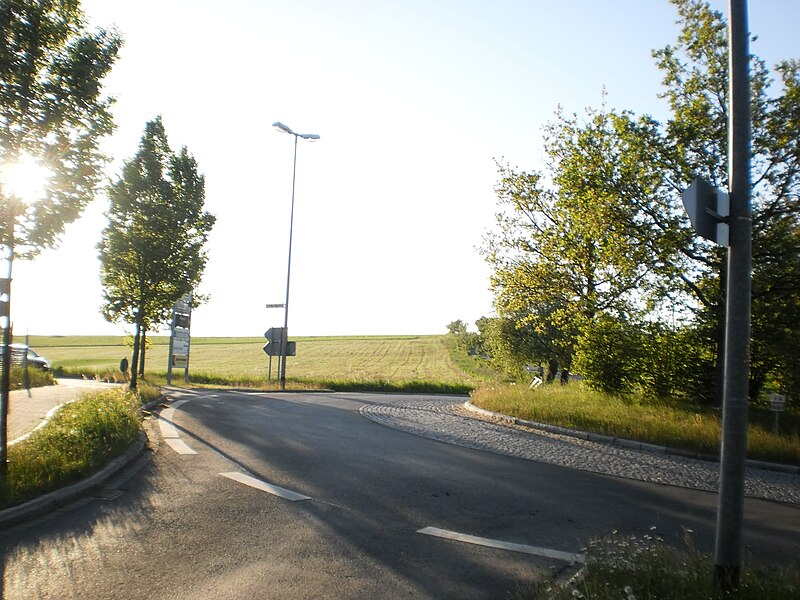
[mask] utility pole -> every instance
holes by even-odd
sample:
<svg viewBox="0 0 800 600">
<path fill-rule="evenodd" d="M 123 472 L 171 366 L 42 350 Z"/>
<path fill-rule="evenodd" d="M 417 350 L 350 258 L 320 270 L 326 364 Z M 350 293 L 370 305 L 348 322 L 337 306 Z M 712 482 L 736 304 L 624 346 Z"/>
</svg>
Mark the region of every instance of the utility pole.
<svg viewBox="0 0 800 600">
<path fill-rule="evenodd" d="M 726 299 L 725 358 L 722 439 L 720 463 L 720 479 L 715 550 L 714 580 L 718 588 L 727 591 L 738 590 L 743 556 L 743 525 L 744 491 L 748 425 L 749 345 L 750 339 L 752 235 L 750 163 L 751 155 L 751 133 L 749 59 L 749 36 L 746 0 L 729 0 L 729 144 L 728 153 L 730 202 L 728 272 Z"/>
</svg>

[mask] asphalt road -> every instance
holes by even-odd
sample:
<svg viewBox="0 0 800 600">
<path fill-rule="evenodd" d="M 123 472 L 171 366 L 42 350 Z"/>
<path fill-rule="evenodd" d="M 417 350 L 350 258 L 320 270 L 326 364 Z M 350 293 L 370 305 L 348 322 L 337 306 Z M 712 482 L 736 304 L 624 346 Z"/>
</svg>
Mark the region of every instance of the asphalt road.
<svg viewBox="0 0 800 600">
<path fill-rule="evenodd" d="M 0 534 L 2 598 L 137 598 L 160 599 L 205 598 L 505 598 L 508 591 L 565 569 L 589 538 L 616 531 L 644 536 L 656 532 L 675 542 L 690 527 L 701 550 L 711 548 L 717 497 L 711 493 L 602 475 L 442 443 L 382 426 L 358 414 L 363 404 L 393 402 L 393 396 L 349 394 L 265 394 L 234 392 L 177 392 L 158 422 L 149 423 L 155 448 L 104 491 L 49 516 Z M 764 563 L 800 554 L 800 510 L 795 506 L 748 498 L 746 519 L 748 552 Z M 467 534 L 507 547 L 497 548 L 429 535 L 421 532 Z"/>
</svg>

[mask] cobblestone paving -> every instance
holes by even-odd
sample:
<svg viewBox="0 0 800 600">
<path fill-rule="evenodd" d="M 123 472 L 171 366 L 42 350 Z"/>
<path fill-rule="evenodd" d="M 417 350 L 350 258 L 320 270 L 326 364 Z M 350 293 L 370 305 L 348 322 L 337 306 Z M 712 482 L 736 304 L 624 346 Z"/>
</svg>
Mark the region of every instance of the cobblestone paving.
<svg viewBox="0 0 800 600">
<path fill-rule="evenodd" d="M 576 469 L 651 482 L 704 490 L 716 491 L 718 487 L 719 463 L 643 451 L 517 426 L 504 425 L 479 418 L 463 407 L 463 402 L 451 398 L 409 399 L 389 400 L 361 407 L 361 414 L 370 420 L 392 428 L 443 442 Z M 745 489 L 747 496 L 755 497 L 800 505 L 800 475 L 759 469 L 748 468 Z"/>
</svg>

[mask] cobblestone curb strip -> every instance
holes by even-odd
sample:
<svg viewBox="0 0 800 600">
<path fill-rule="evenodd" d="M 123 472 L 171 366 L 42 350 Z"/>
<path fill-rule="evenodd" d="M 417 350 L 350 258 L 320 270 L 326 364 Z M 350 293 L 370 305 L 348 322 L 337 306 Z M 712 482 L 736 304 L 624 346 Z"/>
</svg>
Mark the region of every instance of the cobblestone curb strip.
<svg viewBox="0 0 800 600">
<path fill-rule="evenodd" d="M 626 439 L 584 432 L 537 422 L 520 419 L 497 413 L 475 406 L 470 400 L 462 405 L 467 410 L 473 412 L 486 418 L 512 426 L 516 425 L 540 430 L 559 435 L 564 435 L 601 443 L 606 443 L 636 450 L 708 461 L 719 462 L 717 457 Z M 789 465 L 752 460 L 747 460 L 746 465 L 751 468 L 781 472 L 791 474 L 800 474 L 800 466 Z"/>
<path fill-rule="evenodd" d="M 466 408 L 463 403 L 439 397 L 409 398 L 396 397 L 385 402 L 364 405 L 359 409 L 363 416 L 377 423 L 412 434 L 446 443 L 585 471 L 655 483 L 716 492 L 719 486 L 719 467 L 717 463 L 659 451 L 643 451 L 647 446 L 635 443 L 635 447 L 618 443 L 608 444 L 611 438 L 564 430 L 558 433 L 516 424 L 508 416 L 492 414 L 482 415 Z M 745 484 L 746 496 L 800 505 L 800 474 L 764 470 L 749 464 Z"/>
</svg>

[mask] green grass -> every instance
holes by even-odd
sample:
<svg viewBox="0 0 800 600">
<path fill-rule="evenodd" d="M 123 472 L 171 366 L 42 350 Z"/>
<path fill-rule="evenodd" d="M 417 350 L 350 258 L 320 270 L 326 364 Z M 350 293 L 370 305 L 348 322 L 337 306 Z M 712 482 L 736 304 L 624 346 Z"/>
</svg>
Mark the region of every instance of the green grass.
<svg viewBox="0 0 800 600">
<path fill-rule="evenodd" d="M 120 389 L 88 393 L 77 401 L 64 405 L 47 425 L 35 431 L 26 439 L 8 448 L 8 469 L 6 481 L 0 483 L 0 508 L 12 506 L 79 480 L 91 474 L 125 451 L 140 431 L 140 397 Z M 149 396 L 153 393 L 152 388 L 147 390 Z"/>
<path fill-rule="evenodd" d="M 717 411 L 679 402 L 648 401 L 644 399 L 615 397 L 604 395 L 578 383 L 573 383 L 568 386 L 552 385 L 533 390 L 520 386 L 484 386 L 473 393 L 473 403 L 482 408 L 522 419 L 687 450 L 710 456 L 718 455 L 720 435 L 720 419 Z M 766 424 L 767 419 L 762 410 L 753 409 L 748 442 L 748 457 L 754 459 L 796 465 L 800 465 L 800 419 L 792 413 L 784 413 L 784 427 L 779 435 L 774 434 Z"/>
<path fill-rule="evenodd" d="M 43 371 L 34 367 L 29 366 L 24 369 L 20 367 L 12 367 L 11 371 L 10 386 L 11 390 L 31 388 L 56 384 L 52 372 L 48 371 Z"/>
<path fill-rule="evenodd" d="M 778 567 L 743 569 L 738 594 L 726 595 L 715 590 L 713 579 L 713 561 L 709 556 L 700 554 L 691 546 L 682 551 L 667 547 L 656 534 L 641 537 L 615 535 L 591 542 L 586 549 L 587 568 L 584 574 L 569 585 L 561 585 L 551 582 L 540 583 L 528 589 L 520 589 L 510 596 L 515 600 L 697 600 L 726 598 L 732 600 L 794 600 L 800 596 L 800 572 L 797 565 Z"/>
<path fill-rule="evenodd" d="M 350 337 L 302 337 L 297 339 L 297 355 L 287 359 L 287 379 L 292 385 L 300 388 L 465 393 L 474 388 L 477 380 L 454 364 L 441 336 L 354 336 Z M 267 387 L 270 359 L 262 350 L 265 340 L 261 338 L 193 338 L 190 359 L 191 382 L 244 387 Z M 68 374 L 80 374 L 90 377 L 120 376 L 118 368 L 121 359 L 131 354 L 122 337 L 51 337 L 31 336 L 30 345 L 50 360 L 56 370 Z M 146 375 L 163 378 L 166 372 L 168 353 L 168 337 L 149 337 L 153 345 L 147 352 Z M 272 382 L 277 379 L 278 357 L 272 359 Z M 181 381 L 183 371 L 174 372 L 175 380 Z"/>
</svg>

